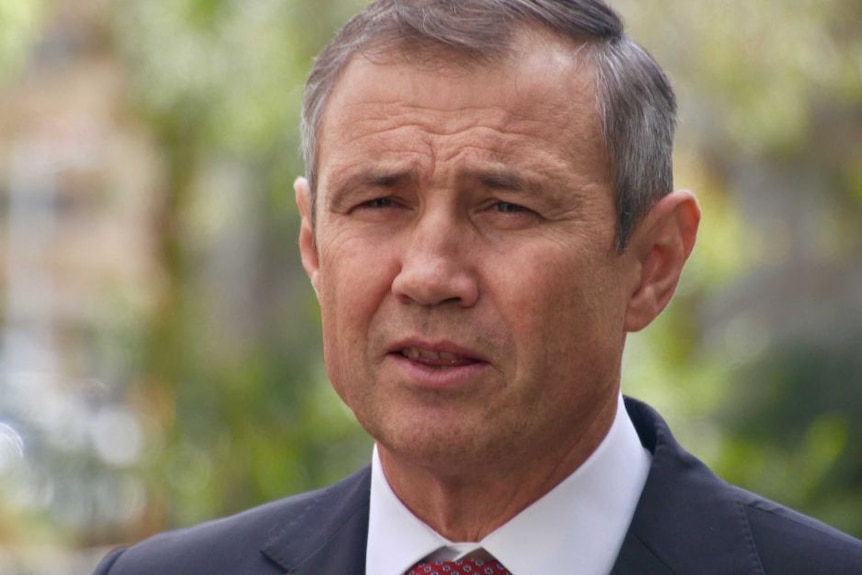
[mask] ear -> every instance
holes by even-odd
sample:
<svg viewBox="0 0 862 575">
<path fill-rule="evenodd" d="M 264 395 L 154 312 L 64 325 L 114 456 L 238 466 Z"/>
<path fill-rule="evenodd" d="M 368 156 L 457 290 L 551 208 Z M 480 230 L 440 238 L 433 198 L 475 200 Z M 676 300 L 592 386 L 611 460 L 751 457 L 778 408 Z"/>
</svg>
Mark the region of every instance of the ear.
<svg viewBox="0 0 862 575">
<path fill-rule="evenodd" d="M 299 236 L 299 246 L 302 264 L 309 277 L 315 293 L 319 293 L 319 260 L 315 241 L 311 191 L 307 179 L 299 176 L 294 183 L 296 201 L 301 218 L 301 224 Z"/>
<path fill-rule="evenodd" d="M 677 191 L 669 194 L 655 204 L 636 228 L 629 242 L 629 253 L 637 259 L 639 264 L 637 281 L 631 294 L 625 320 L 625 330 L 631 332 L 639 331 L 648 325 L 662 312 L 674 294 L 685 263 L 694 246 L 701 213 L 696 198 L 689 191 Z"/>
</svg>

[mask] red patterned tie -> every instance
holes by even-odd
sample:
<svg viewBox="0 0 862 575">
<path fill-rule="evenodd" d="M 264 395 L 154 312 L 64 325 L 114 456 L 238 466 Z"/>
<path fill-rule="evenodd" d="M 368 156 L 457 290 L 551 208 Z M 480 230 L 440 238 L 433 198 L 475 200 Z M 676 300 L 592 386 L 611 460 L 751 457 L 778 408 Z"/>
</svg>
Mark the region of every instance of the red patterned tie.
<svg viewBox="0 0 862 575">
<path fill-rule="evenodd" d="M 476 560 L 442 561 L 424 562 L 420 562 L 409 570 L 405 575 L 511 575 L 509 571 L 500 563 L 494 559 L 486 560 L 478 559 Z"/>
</svg>

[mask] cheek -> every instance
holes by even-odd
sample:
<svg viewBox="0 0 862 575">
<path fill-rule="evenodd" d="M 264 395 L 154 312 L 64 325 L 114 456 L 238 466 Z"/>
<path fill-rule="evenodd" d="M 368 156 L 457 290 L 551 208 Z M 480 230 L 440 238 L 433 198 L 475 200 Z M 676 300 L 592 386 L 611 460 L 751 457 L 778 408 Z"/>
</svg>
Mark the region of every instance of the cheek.
<svg viewBox="0 0 862 575">
<path fill-rule="evenodd" d="M 391 266 L 387 264 L 387 255 L 380 250 L 371 250 L 357 246 L 357 242 L 342 242 L 328 245 L 321 252 L 321 263 L 319 280 L 320 290 L 319 294 L 324 343 L 325 360 L 333 382 L 339 381 L 363 368 L 361 362 L 367 349 L 373 319 L 390 292 L 391 280 Z M 373 258 L 368 257 L 368 253 L 375 254 Z"/>
<path fill-rule="evenodd" d="M 357 242 L 339 241 L 330 243 L 320 249 L 320 263 L 319 285 L 321 296 L 321 309 L 324 321 L 342 328 L 348 326 L 356 321 L 355 316 L 361 315 L 364 301 L 371 299 L 371 291 L 375 288 L 376 262 L 368 258 L 368 250 L 358 249 Z"/>
<path fill-rule="evenodd" d="M 344 250 L 328 245 L 320 251 L 319 295 L 325 360 L 332 382 L 340 381 L 339 372 L 343 371 L 342 365 L 346 359 L 343 355 L 353 348 L 345 345 L 346 341 L 354 338 L 360 301 L 357 301 L 363 291 L 349 288 L 355 280 L 350 279 L 354 275 L 355 258 L 348 250 Z"/>
<path fill-rule="evenodd" d="M 532 359 L 547 363 L 550 370 L 557 364 L 563 369 L 573 369 L 599 360 L 608 353 L 615 353 L 621 339 L 622 330 L 619 293 L 609 269 L 590 261 L 578 261 L 561 257 L 546 257 L 536 256 L 529 267 L 522 266 L 508 278 L 511 283 L 509 304 L 511 329 L 520 334 L 521 344 L 531 351 Z"/>
</svg>

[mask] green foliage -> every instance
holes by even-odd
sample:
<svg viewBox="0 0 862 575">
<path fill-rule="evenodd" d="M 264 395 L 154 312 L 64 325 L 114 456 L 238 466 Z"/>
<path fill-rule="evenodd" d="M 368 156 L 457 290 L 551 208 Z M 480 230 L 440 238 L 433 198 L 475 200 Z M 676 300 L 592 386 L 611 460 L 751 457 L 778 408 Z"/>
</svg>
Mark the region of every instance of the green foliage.
<svg viewBox="0 0 862 575">
<path fill-rule="evenodd" d="M 30 50 L 37 39 L 41 22 L 42 8 L 40 0 L 0 0 L 0 86 L 15 75 L 21 68 Z"/>
<path fill-rule="evenodd" d="M 855 385 L 862 370 L 862 363 L 856 343 L 862 334 L 855 332 L 845 340 L 797 343 L 768 354 L 742 373 L 742 382 L 718 417 L 730 431 L 727 437 L 728 447 L 718 466 L 728 477 L 757 489 L 766 490 L 793 506 L 819 510 L 824 519 L 858 533 L 862 525 L 859 518 L 862 505 L 854 488 L 862 479 L 862 462 L 854 448 L 862 439 L 862 424 L 858 415 L 862 410 L 862 387 Z"/>
<path fill-rule="evenodd" d="M 343 16 L 336 5 L 325 2 L 238 2 L 186 0 L 175 2 L 120 2 L 113 15 L 120 45 L 127 58 L 138 109 L 155 130 L 166 164 L 166 200 L 160 214 L 162 263 L 168 273 L 160 304 L 150 323 L 146 367 L 148 373 L 134 393 L 159 412 L 151 414 L 151 443 L 155 446 L 145 464 L 158 529 L 189 524 L 333 481 L 366 461 L 370 443 L 320 374 L 320 338 L 316 304 L 299 265 L 295 247 L 298 230 L 291 184 L 301 170 L 297 129 L 302 87 L 311 59 Z"/>
</svg>

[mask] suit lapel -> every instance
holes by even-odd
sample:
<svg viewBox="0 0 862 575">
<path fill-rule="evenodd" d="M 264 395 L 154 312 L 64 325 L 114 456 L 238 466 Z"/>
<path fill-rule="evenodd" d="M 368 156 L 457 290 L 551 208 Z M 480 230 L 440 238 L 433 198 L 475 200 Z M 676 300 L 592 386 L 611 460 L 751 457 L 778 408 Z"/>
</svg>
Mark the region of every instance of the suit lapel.
<svg viewBox="0 0 862 575">
<path fill-rule="evenodd" d="M 287 519 L 285 525 L 278 526 L 260 551 L 289 575 L 319 575 L 331 573 L 341 575 L 364 575 L 368 524 L 370 484 L 370 468 L 367 467 L 333 487 L 309 494 L 306 499 L 297 503 L 296 513 Z"/>
<path fill-rule="evenodd" d="M 730 573 L 763 574 L 763 569 L 752 540 L 744 506 L 735 489 L 714 476 L 701 462 L 686 452 L 677 444 L 665 422 L 648 406 L 626 398 L 626 407 L 645 447 L 653 453 L 653 460 L 646 484 L 616 563 L 611 575 L 663 575 L 697 573 L 701 575 L 714 575 Z"/>
</svg>

